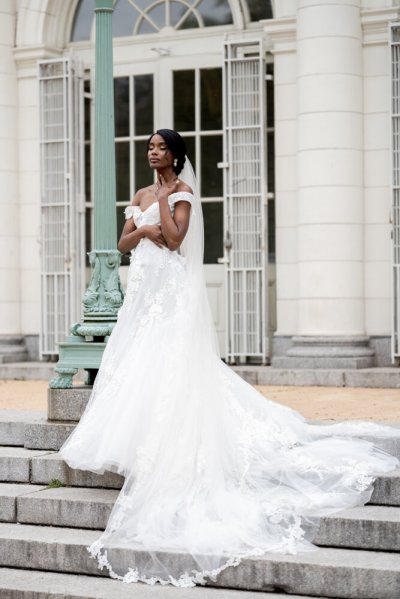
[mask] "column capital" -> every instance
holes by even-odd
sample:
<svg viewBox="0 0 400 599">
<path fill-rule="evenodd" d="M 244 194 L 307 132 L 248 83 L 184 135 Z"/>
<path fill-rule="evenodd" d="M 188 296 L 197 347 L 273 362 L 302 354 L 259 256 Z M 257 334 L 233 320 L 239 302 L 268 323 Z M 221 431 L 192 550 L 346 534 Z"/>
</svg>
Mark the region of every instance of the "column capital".
<svg viewBox="0 0 400 599">
<path fill-rule="evenodd" d="M 112 11 L 114 10 L 113 5 L 114 4 L 113 0 L 96 0 L 95 3 L 95 12 L 103 10 L 108 11 Z"/>
</svg>

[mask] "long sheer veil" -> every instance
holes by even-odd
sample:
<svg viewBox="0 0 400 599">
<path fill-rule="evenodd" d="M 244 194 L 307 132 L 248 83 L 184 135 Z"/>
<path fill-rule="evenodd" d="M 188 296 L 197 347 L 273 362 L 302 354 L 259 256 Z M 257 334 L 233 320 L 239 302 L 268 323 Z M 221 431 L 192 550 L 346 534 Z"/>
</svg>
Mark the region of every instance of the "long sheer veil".
<svg viewBox="0 0 400 599">
<path fill-rule="evenodd" d="M 178 177 L 189 186 L 193 192 L 193 199 L 190 218 L 189 228 L 180 248 L 180 254 L 186 258 L 186 268 L 189 280 L 188 291 L 196 313 L 195 323 L 197 331 L 201 331 L 204 337 L 202 341 L 210 348 L 219 355 L 219 351 L 218 342 L 208 299 L 203 263 L 204 251 L 204 226 L 202 206 L 196 177 L 191 163 L 186 155 L 184 167 Z"/>
</svg>

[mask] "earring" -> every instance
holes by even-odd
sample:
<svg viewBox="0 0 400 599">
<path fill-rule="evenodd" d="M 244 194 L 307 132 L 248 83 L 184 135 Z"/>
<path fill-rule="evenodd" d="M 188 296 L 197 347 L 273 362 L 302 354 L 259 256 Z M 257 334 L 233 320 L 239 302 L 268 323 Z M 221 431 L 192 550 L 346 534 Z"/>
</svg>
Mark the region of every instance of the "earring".
<svg viewBox="0 0 400 599">
<path fill-rule="evenodd" d="M 177 158 L 176 157 L 173 162 L 173 165 L 176 169 L 178 162 Z"/>
</svg>

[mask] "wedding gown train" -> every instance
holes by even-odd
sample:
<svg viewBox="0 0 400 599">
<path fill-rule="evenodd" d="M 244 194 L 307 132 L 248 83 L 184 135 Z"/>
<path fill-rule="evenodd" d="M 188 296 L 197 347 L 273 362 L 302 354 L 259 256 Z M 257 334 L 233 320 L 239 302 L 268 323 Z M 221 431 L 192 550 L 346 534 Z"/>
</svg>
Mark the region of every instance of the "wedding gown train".
<svg viewBox="0 0 400 599">
<path fill-rule="evenodd" d="M 144 237 L 132 254 L 125 300 L 106 348 L 90 400 L 79 424 L 61 449 L 62 456 L 71 467 L 102 473 L 109 469 L 125 476 L 125 482 L 113 509 L 105 532 L 89 549 L 101 568 L 107 567 L 111 576 L 127 582 L 171 583 L 177 586 L 189 586 L 203 582 L 206 576 L 214 577 L 226 567 L 238 564 L 243 557 L 271 552 L 293 553 L 315 549 L 311 542 L 319 517 L 342 509 L 366 503 L 371 496 L 374 477 L 395 468 L 399 461 L 368 441 L 368 435 L 385 438 L 400 435 L 396 429 L 365 422 L 311 425 L 295 411 L 267 400 L 223 363 L 218 356 L 212 331 L 201 326 L 211 315 L 203 313 L 208 302 L 200 301 L 198 295 L 205 292 L 205 287 L 195 283 L 185 258 L 178 252 L 160 248 Z M 161 222 L 157 201 L 144 211 L 132 205 L 126 211 L 126 218 L 133 218 L 137 227 Z M 194 202 L 191 194 L 179 192 L 168 197 L 171 211 L 177 201 Z M 171 559 L 171 553 L 181 553 L 181 559 Z M 137 550 L 125 553 L 117 548 Z"/>
</svg>

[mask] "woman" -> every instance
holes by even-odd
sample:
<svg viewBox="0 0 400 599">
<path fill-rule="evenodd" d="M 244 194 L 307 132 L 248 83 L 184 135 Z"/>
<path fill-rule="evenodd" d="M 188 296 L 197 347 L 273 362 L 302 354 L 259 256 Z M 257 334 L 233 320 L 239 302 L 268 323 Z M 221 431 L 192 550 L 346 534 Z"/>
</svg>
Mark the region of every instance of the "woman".
<svg viewBox="0 0 400 599">
<path fill-rule="evenodd" d="M 127 220 L 118 246 L 121 252 L 133 251 L 126 294 L 116 325 L 106 348 L 91 398 L 78 426 L 60 451 L 70 466 L 100 473 L 110 469 L 125 475 L 125 482 L 103 534 L 89 549 L 101 568 L 107 567 L 111 576 L 127 582 L 170 583 L 181 587 L 204 582 L 204 577 L 214 577 L 226 567 L 238 564 L 243 556 L 313 550 L 312 537 L 320 516 L 368 502 L 374 477 L 397 467 L 398 460 L 354 435 L 398 436 L 394 429 L 369 423 L 347 423 L 324 426 L 310 425 L 296 412 L 265 399 L 219 359 L 203 274 L 203 228 L 200 199 L 183 140 L 175 131 L 163 129 L 152 135 L 148 143 L 149 164 L 157 173 L 157 183 L 139 191 L 126 211 Z"/>
</svg>

